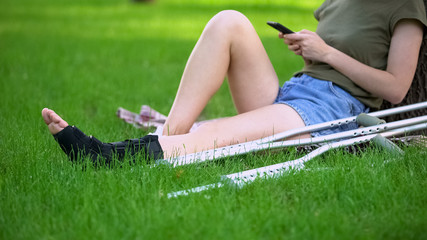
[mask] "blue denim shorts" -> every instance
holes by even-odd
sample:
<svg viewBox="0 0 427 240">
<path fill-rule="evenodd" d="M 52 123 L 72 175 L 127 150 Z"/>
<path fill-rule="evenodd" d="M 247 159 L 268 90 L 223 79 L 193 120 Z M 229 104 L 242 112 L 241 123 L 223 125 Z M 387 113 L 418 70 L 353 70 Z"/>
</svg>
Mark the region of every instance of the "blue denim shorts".
<svg viewBox="0 0 427 240">
<path fill-rule="evenodd" d="M 347 92 L 332 82 L 317 79 L 304 74 L 292 78 L 284 84 L 282 88 L 279 89 L 279 93 L 274 103 L 277 104 L 284 104 L 288 105 L 297 111 L 307 126 L 349 117 L 355 116 L 361 113 L 365 113 L 369 112 L 369 108 L 362 103 Z M 351 123 L 346 125 L 342 125 L 338 127 L 322 130 L 317 132 L 313 132 L 310 134 L 314 137 L 331 134 L 358 128 L 357 123 Z"/>
</svg>

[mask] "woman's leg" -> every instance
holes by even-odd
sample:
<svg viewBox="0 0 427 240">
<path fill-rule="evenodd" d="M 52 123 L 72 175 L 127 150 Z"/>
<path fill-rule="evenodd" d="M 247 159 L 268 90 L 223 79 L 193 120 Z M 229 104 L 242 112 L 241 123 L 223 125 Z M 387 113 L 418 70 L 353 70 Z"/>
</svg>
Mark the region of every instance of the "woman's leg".
<svg viewBox="0 0 427 240">
<path fill-rule="evenodd" d="M 174 156 L 187 154 L 205 150 L 258 139 L 265 137 L 291 129 L 305 126 L 298 113 L 289 106 L 281 104 L 273 104 L 228 118 L 225 118 L 204 124 L 191 133 L 171 136 L 163 136 L 158 139 L 163 152 L 163 157 L 168 158 Z M 51 110 L 46 108 L 42 110 L 42 117 L 53 135 L 57 134 L 67 127 L 68 123 Z M 305 138 L 310 137 L 308 133 L 295 138 Z"/>
<path fill-rule="evenodd" d="M 181 135 L 167 136 L 162 136 L 158 139 L 166 157 L 170 157 L 180 155 L 188 154 L 209 149 L 250 141 L 266 137 L 292 129 L 306 126 L 298 113 L 292 108 L 287 105 L 281 104 L 272 104 L 228 118 L 221 119 L 211 122 L 202 125 L 193 132 Z M 310 138 L 309 133 L 304 135 L 293 137 L 296 138 Z"/>
<path fill-rule="evenodd" d="M 212 18 L 206 26 L 189 59 L 185 68 L 177 94 L 164 128 L 163 135 L 174 135 L 187 133 L 207 103 L 220 87 L 224 80 L 225 76 L 228 76 L 229 85 L 234 102 L 238 112 L 243 113 L 271 104 L 277 96 L 279 85 L 277 76 L 261 42 L 254 28 L 245 16 L 235 11 L 223 11 Z"/>
</svg>

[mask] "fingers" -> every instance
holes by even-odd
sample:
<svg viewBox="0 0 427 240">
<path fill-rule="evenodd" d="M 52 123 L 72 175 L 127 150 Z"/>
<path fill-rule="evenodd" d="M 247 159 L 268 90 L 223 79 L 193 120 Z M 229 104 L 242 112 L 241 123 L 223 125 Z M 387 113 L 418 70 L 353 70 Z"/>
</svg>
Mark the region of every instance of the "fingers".
<svg viewBox="0 0 427 240">
<path fill-rule="evenodd" d="M 302 54 L 302 50 L 300 45 L 296 44 L 290 44 L 289 46 L 288 44 L 288 48 L 291 52 L 292 50 L 296 55 L 300 55 Z"/>
<path fill-rule="evenodd" d="M 288 49 L 298 55 L 302 56 L 303 52 L 303 47 L 306 43 L 306 42 L 314 33 L 308 30 L 302 30 L 299 32 L 297 32 L 293 34 L 284 34 L 280 32 L 278 37 L 284 39 L 284 43 L 288 45 Z"/>
<path fill-rule="evenodd" d="M 286 38 L 287 35 L 290 35 L 288 34 L 283 34 L 285 33 L 279 32 L 278 37 L 284 39 L 282 38 Z"/>
<path fill-rule="evenodd" d="M 299 45 L 297 46 L 301 45 L 299 43 L 305 38 L 303 38 L 300 36 L 295 37 L 295 35 L 297 35 L 300 33 L 296 33 L 294 34 L 282 34 L 284 41 L 284 43 L 290 46 L 293 45 Z M 292 50 L 291 48 L 290 50 Z"/>
<path fill-rule="evenodd" d="M 288 47 L 289 50 L 294 51 L 300 50 L 301 46 L 300 48 L 300 45 L 296 44 L 289 44 Z"/>
<path fill-rule="evenodd" d="M 296 42 L 299 41 L 303 41 L 311 37 L 312 37 L 317 34 L 311 31 L 307 30 L 303 29 L 305 30 L 302 30 L 293 34 L 288 34 L 284 35 L 284 39 L 289 40 L 287 41 L 292 41 Z"/>
<path fill-rule="evenodd" d="M 284 39 L 287 41 L 294 42 L 301 41 L 305 39 L 305 35 L 300 33 L 301 32 L 298 32 L 294 34 L 288 34 L 284 36 Z"/>
<path fill-rule="evenodd" d="M 301 55 L 302 51 L 301 53 L 301 46 L 298 41 L 293 41 L 289 40 L 285 35 L 284 42 L 284 43 L 288 45 L 288 49 L 291 51 L 292 51 L 297 55 Z"/>
</svg>

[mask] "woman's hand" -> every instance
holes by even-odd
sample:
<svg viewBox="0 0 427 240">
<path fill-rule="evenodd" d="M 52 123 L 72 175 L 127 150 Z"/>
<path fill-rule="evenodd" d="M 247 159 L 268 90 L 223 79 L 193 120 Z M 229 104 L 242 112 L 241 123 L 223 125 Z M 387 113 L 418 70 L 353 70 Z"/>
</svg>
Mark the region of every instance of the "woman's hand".
<svg viewBox="0 0 427 240">
<path fill-rule="evenodd" d="M 287 34 L 279 33 L 279 38 L 284 38 L 284 43 L 288 45 L 288 49 L 292 51 L 297 55 L 302 56 L 306 62 L 306 64 L 308 60 L 309 62 L 314 61 L 324 62 L 326 56 L 332 51 L 332 47 L 326 44 L 323 39 L 322 39 L 314 32 L 307 30 L 303 30 L 292 34 Z"/>
</svg>

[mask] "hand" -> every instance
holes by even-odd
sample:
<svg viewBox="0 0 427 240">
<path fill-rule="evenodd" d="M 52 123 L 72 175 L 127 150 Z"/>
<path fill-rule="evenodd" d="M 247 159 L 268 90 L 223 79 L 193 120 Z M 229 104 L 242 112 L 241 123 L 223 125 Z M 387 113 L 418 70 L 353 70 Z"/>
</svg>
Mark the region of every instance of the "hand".
<svg viewBox="0 0 427 240">
<path fill-rule="evenodd" d="M 279 38 L 283 38 L 286 45 L 288 45 L 289 50 L 293 51 L 297 55 L 302 56 L 306 62 L 309 61 L 318 61 L 323 62 L 328 54 L 333 48 L 328 45 L 314 32 L 306 30 L 301 31 L 294 34 L 287 34 L 279 33 Z"/>
<path fill-rule="evenodd" d="M 290 40 L 286 37 L 290 34 L 284 34 L 281 32 L 279 32 L 279 38 L 280 38 L 284 39 L 284 43 L 288 45 L 288 49 L 292 51 L 297 55 L 301 55 L 302 53 L 300 45 L 295 41 Z"/>
</svg>

